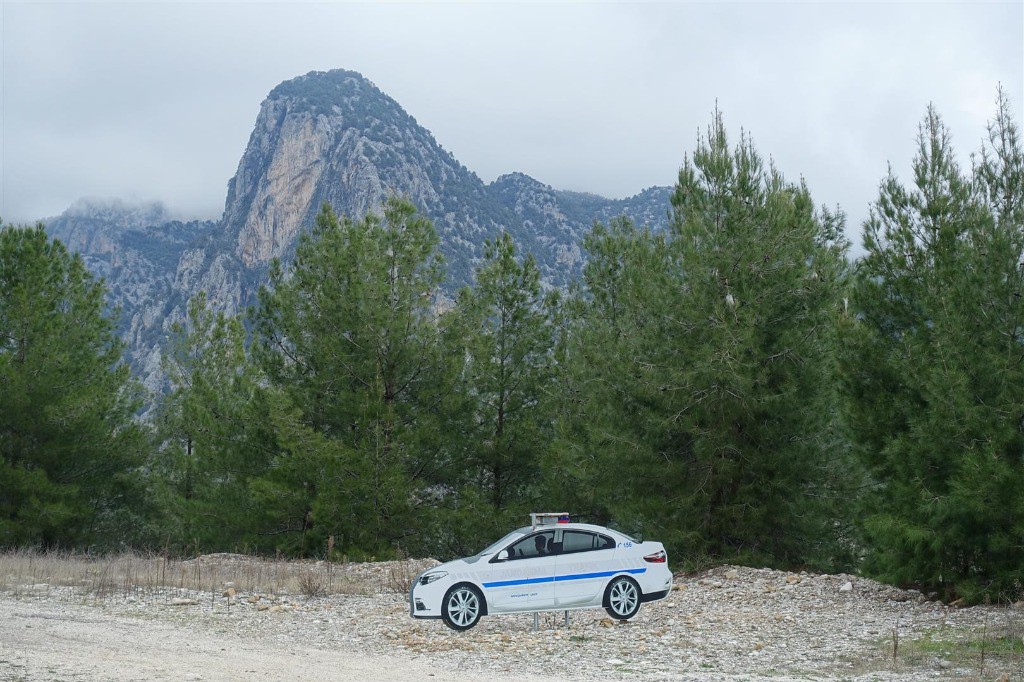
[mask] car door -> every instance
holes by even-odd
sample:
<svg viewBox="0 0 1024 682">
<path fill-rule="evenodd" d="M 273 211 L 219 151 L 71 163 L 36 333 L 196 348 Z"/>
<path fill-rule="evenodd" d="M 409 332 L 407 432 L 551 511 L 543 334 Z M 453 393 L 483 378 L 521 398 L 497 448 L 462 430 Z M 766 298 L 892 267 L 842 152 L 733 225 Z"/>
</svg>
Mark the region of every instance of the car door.
<svg viewBox="0 0 1024 682">
<path fill-rule="evenodd" d="M 556 556 L 555 585 L 555 598 L 558 607 L 582 606 L 599 602 L 610 577 L 615 573 L 618 565 L 615 561 L 615 543 L 613 539 L 600 533 L 578 530 L 565 530 L 562 534 L 559 552 Z"/>
<path fill-rule="evenodd" d="M 549 530 L 530 534 L 511 545 L 492 559 L 488 578 L 482 583 L 490 612 L 532 611 L 554 608 L 554 574 L 556 557 L 547 553 L 547 547 L 553 543 L 555 531 Z"/>
</svg>

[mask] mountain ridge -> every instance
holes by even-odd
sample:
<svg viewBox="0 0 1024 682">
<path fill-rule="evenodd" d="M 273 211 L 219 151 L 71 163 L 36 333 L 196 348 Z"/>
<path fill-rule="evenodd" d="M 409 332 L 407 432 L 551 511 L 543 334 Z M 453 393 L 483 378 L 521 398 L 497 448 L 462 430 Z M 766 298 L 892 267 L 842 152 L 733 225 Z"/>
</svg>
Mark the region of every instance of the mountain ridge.
<svg viewBox="0 0 1024 682">
<path fill-rule="evenodd" d="M 558 190 L 521 172 L 512 171 L 487 184 L 460 162 L 396 102 L 356 71 L 314 71 L 278 84 L 264 100 L 234 175 L 228 182 L 223 215 L 217 221 L 175 220 L 160 202 L 132 204 L 118 200 L 81 200 L 47 224 L 48 232 L 81 254 L 92 271 L 107 279 L 113 305 L 121 308 L 121 326 L 131 364 L 150 390 L 163 390 L 166 381 L 160 368 L 160 355 L 174 321 L 183 319 L 189 298 L 204 289 L 213 306 L 234 314 L 253 301 L 271 260 L 290 258 L 299 235 L 308 229 L 325 201 L 338 213 L 356 219 L 378 210 L 390 193 L 405 196 L 434 222 L 448 266 L 447 295 L 471 282 L 473 269 L 482 256 L 483 242 L 507 230 L 523 250 L 534 254 L 547 287 L 562 286 L 578 275 L 583 263 L 582 238 L 594 224 L 624 214 L 657 230 L 667 226 L 670 187 L 652 187 L 626 199 L 607 199 L 591 193 Z"/>
</svg>

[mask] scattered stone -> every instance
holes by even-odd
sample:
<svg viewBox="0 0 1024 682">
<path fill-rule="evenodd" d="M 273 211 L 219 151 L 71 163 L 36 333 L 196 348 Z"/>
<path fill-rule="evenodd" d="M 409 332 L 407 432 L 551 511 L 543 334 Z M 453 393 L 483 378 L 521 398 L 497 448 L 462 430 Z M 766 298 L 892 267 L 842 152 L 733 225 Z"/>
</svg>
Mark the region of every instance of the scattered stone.
<svg viewBox="0 0 1024 682">
<path fill-rule="evenodd" d="M 50 588 L 49 592 L 16 593 L 16 600 L 36 600 L 57 615 L 61 609 L 101 608 L 113 615 L 137 618 L 144 611 L 128 597 L 151 600 L 151 606 L 194 604 L 190 609 L 164 611 L 166 619 L 198 638 L 227 631 L 274 650 L 350 650 L 379 656 L 412 655 L 431 665 L 443 666 L 455 660 L 467 679 L 486 678 L 501 670 L 505 676 L 524 672 L 518 654 L 528 650 L 529 667 L 553 679 L 690 679 L 847 679 L 906 682 L 959 675 L 961 664 L 949 654 L 904 658 L 905 646 L 941 629 L 949 641 L 968 641 L 1000 617 L 1022 612 L 984 605 L 954 610 L 932 602 L 916 603 L 925 596 L 852 575 L 826 575 L 724 566 L 700 574 L 676 577 L 669 599 L 644 604 L 625 630 L 601 609 L 574 611 L 567 627 L 561 613 L 541 614 L 539 631 L 533 631 L 533 614 L 485 617 L 473 630 L 456 634 L 438 621 L 409 618 L 406 592 L 391 587 L 402 563 L 333 564 L 335 587 L 327 597 L 293 602 L 278 587 L 309 568 L 313 562 L 282 562 L 272 581 L 237 580 L 246 590 L 221 582 L 223 594 L 234 588 L 235 596 L 215 601 L 207 591 L 189 591 L 175 586 L 89 598 L 90 606 L 75 605 L 65 590 L 88 591 L 92 586 Z M 998 655 L 985 661 L 986 680 L 1016 681 L 1014 662 Z M 898 631 L 901 661 L 891 667 L 891 632 Z M 409 562 L 400 576 L 415 576 L 428 567 L 423 561 Z M 369 589 L 345 591 L 355 573 Z M 193 662 L 191 671 L 208 679 L 217 675 Z M 217 578 L 238 576 L 219 565 Z M 71 610 L 70 622 L 91 617 Z M 8 596 L 0 589 L 0 613 Z M 139 621 L 141 628 L 156 614 Z M 180 680 L 190 671 L 179 670 Z"/>
<path fill-rule="evenodd" d="M 221 595 L 228 598 L 234 597 L 237 593 L 234 587 L 228 587 Z"/>
<path fill-rule="evenodd" d="M 174 598 L 170 600 L 170 605 L 175 606 L 181 606 L 196 605 L 200 602 L 194 599 L 184 598 Z"/>
</svg>

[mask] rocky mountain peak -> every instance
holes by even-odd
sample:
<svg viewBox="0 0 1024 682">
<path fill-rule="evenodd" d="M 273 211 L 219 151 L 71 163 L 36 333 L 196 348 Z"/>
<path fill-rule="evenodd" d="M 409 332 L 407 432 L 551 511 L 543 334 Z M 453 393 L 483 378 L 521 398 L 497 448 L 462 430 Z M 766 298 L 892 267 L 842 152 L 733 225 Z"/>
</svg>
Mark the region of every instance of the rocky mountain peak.
<svg viewBox="0 0 1024 682">
<path fill-rule="evenodd" d="M 313 72 L 278 85 L 263 102 L 253 132 L 228 191 L 224 217 L 225 234 L 235 236 L 237 256 L 249 267 L 286 255 L 299 231 L 311 223 L 323 202 L 329 202 L 337 212 L 357 218 L 378 208 L 391 192 L 406 196 L 428 213 L 457 214 L 443 199 L 451 185 L 476 185 L 482 196 L 483 184 L 439 145 L 436 140 L 394 101 L 361 75 L 351 71 Z"/>
<path fill-rule="evenodd" d="M 537 189 L 553 189 L 548 185 L 546 185 L 524 173 L 517 171 L 501 175 L 491 183 L 490 187 L 497 190 L 516 189 L 532 188 Z"/>
<path fill-rule="evenodd" d="M 357 72 L 339 69 L 325 72 L 314 71 L 279 84 L 267 96 L 266 102 L 286 101 L 292 113 L 306 111 L 314 116 L 341 117 L 339 121 L 343 126 L 355 128 L 368 128 L 375 123 L 404 127 L 417 124 L 415 119 L 402 109 L 398 103 Z"/>
</svg>

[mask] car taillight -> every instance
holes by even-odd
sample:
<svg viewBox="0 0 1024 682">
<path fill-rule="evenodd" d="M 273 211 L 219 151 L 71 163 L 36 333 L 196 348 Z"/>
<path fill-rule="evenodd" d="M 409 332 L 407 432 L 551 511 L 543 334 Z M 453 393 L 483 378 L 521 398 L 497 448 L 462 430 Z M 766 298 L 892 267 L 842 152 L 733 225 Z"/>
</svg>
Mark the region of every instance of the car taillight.
<svg viewBox="0 0 1024 682">
<path fill-rule="evenodd" d="M 658 551 L 658 552 L 644 556 L 644 560 L 651 563 L 665 563 L 667 560 L 667 553 L 663 550 Z"/>
</svg>

